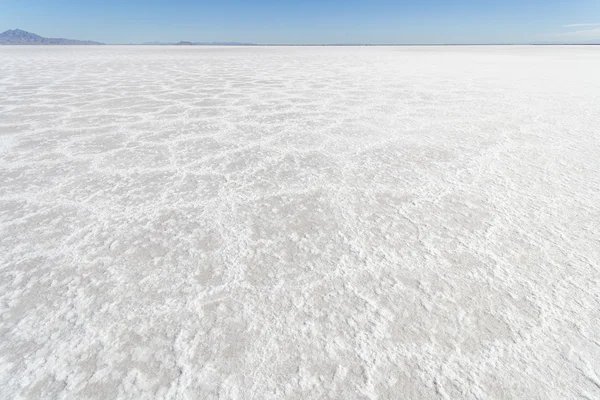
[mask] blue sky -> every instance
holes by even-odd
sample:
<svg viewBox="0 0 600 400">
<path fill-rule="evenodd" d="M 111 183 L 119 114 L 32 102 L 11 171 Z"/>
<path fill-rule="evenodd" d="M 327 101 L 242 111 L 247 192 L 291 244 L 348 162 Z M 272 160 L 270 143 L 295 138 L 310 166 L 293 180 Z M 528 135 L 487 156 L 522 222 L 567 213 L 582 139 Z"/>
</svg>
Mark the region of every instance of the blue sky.
<svg viewBox="0 0 600 400">
<path fill-rule="evenodd" d="M 9 29 L 20 28 L 48 37 L 61 37 L 96 40 L 108 43 L 127 43 L 153 41 L 238 41 L 258 43 L 489 43 L 600 42 L 600 0 L 507 0 L 503 1 L 475 0 L 360 0 L 245 0 L 196 1 L 182 0 L 161 1 L 153 0 L 71 0 L 0 0 L 0 32 Z"/>
</svg>

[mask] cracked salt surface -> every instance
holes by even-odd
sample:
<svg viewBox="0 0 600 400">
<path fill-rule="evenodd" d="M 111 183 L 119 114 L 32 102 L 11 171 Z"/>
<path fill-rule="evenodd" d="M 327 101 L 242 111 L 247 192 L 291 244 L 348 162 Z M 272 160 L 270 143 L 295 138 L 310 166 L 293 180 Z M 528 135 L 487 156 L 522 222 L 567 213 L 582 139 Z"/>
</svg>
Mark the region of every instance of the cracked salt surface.
<svg viewBox="0 0 600 400">
<path fill-rule="evenodd" d="M 0 47 L 0 390 L 2 398 L 201 398 L 205 399 L 354 398 L 514 398 L 533 399 L 600 398 L 600 47 L 389 47 L 381 48 L 143 47 Z"/>
</svg>

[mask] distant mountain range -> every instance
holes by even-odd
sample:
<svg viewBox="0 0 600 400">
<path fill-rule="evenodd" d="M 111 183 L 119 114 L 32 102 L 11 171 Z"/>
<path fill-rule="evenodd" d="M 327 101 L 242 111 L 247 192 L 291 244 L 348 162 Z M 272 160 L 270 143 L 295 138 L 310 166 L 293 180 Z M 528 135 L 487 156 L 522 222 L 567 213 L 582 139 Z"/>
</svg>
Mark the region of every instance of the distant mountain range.
<svg viewBox="0 0 600 400">
<path fill-rule="evenodd" d="M 47 38 L 25 31 L 18 29 L 8 30 L 0 34 L 0 45 L 102 45 L 103 43 L 92 41 L 86 41 L 69 39 L 59 38 Z"/>
<path fill-rule="evenodd" d="M 14 29 L 0 33 L 0 45 L 104 45 L 104 43 L 94 41 L 59 38 L 48 38 L 40 36 L 36 34 L 19 29 Z M 197 46 L 255 46 L 255 43 L 241 42 L 194 42 L 190 41 L 170 42 L 163 42 L 155 41 L 140 43 L 143 45 L 174 45 Z M 353 44 L 320 44 L 300 43 L 298 44 L 283 44 L 286 46 L 433 46 L 448 45 L 443 43 L 437 44 L 363 44 L 359 43 Z M 539 42 L 527 43 L 534 45 L 600 45 L 597 40 L 590 40 L 576 43 L 564 42 Z M 262 44 L 261 46 L 278 46 L 282 44 Z M 511 43 L 489 43 L 496 45 L 508 45 Z M 454 46 L 455 44 L 450 44 L 447 46 Z M 458 45 L 470 45 L 468 44 L 456 44 Z M 131 45 L 137 44 L 135 43 L 128 43 Z"/>
<path fill-rule="evenodd" d="M 68 39 L 62 38 L 48 38 L 40 36 L 36 34 L 19 29 L 14 29 L 0 33 L 0 45 L 104 45 L 104 43 L 93 41 Z M 150 42 L 142 43 L 145 45 L 251 45 L 250 43 L 232 42 L 200 42 L 183 41 L 179 42 Z"/>
</svg>

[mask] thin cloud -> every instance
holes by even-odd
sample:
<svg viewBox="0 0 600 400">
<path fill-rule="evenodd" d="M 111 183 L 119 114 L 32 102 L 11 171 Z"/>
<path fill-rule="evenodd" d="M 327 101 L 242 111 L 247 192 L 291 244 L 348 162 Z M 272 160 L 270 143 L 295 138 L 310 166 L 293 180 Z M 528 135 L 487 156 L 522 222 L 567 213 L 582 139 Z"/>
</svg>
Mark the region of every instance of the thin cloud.
<svg viewBox="0 0 600 400">
<path fill-rule="evenodd" d="M 583 39 L 600 39 L 600 28 L 596 28 L 592 29 L 580 30 L 558 33 L 549 35 L 549 36 L 556 37 L 572 38 Z M 600 26 L 599 24 L 594 26 Z"/>
<path fill-rule="evenodd" d="M 575 24 L 570 24 L 564 25 L 561 27 L 566 28 L 585 27 L 600 26 L 600 23 L 579 23 Z"/>
</svg>

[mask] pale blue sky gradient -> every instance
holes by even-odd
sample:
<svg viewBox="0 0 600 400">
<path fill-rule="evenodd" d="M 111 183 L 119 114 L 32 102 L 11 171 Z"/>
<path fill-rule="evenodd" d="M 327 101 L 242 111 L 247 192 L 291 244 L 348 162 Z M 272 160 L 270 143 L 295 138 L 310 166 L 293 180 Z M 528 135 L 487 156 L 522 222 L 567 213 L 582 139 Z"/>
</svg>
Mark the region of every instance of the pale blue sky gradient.
<svg viewBox="0 0 600 400">
<path fill-rule="evenodd" d="M 147 0 L 66 1 L 16 0 L 0 0 L 0 32 L 9 29 L 19 28 L 48 37 L 61 37 L 96 40 L 108 43 L 136 43 L 152 41 L 231 41 L 290 44 L 295 43 L 365 43 L 378 44 L 542 43 L 556 42 L 600 43 L 600 0 L 508 0 L 504 1 L 446 0 L 398 1 L 384 0 L 288 0 L 246 0 L 196 1 L 183 0 L 165 1 Z"/>
</svg>

